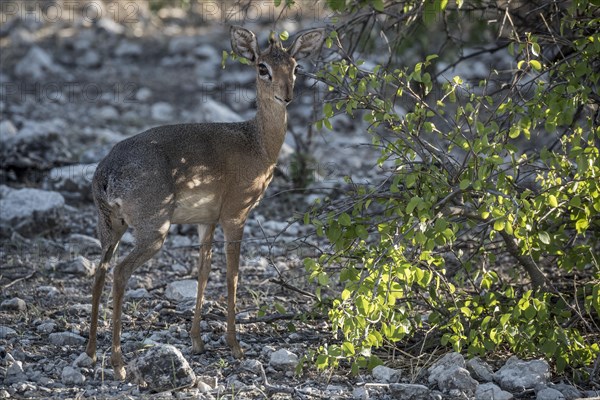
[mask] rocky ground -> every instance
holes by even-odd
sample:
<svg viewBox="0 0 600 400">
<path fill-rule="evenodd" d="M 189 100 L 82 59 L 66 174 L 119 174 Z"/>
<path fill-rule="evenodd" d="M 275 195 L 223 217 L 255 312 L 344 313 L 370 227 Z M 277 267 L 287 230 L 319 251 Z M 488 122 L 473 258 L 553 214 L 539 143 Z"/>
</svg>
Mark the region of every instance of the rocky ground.
<svg viewBox="0 0 600 400">
<path fill-rule="evenodd" d="M 83 354 L 89 328 L 92 277 L 100 254 L 95 232 L 95 216 L 89 185 L 96 164 L 117 141 L 155 125 L 178 122 L 235 121 L 252 117 L 254 69 L 231 62 L 221 69 L 221 52 L 229 49 L 226 25 L 220 20 L 191 24 L 178 9 L 165 9 L 153 14 L 138 2 L 134 19 L 112 18 L 113 12 L 94 19 L 74 12 L 70 18 L 46 19 L 41 8 L 24 14 L 21 1 L 13 3 L 18 9 L 4 8 L 0 28 L 1 139 L 0 200 L 0 398 L 140 398 L 152 395 L 156 398 L 357 398 L 435 399 L 444 398 L 509 399 L 513 398 L 568 399 L 596 396 L 600 393 L 569 385 L 564 378 L 551 376 L 549 364 L 538 360 L 526 362 L 515 358 L 492 365 L 477 359 L 465 361 L 461 354 L 432 354 L 421 359 L 382 353 L 386 365 L 353 377 L 346 368 L 320 373 L 304 357 L 333 339 L 325 318 L 314 310 L 314 298 L 302 264 L 303 257 L 314 255 L 321 244 L 300 217 L 318 198 L 338 196 L 344 189 L 343 177 L 350 174 L 356 183 L 377 180 L 376 150 L 362 144 L 371 142 L 360 122 L 338 117 L 333 132 L 315 133 L 308 127 L 314 118 L 312 104 L 322 90 L 306 77 L 298 79 L 296 100 L 290 108 L 290 132 L 281 155 L 280 170 L 262 202 L 249 219 L 242 251 L 241 283 L 238 299 L 239 336 L 247 357 L 241 361 L 233 359 L 222 337 L 225 330 L 225 293 L 223 235 L 217 232 L 202 329 L 208 351 L 200 356 L 191 353 L 189 332 L 196 291 L 195 272 L 198 239 L 194 226 L 174 226 L 162 251 L 137 271 L 129 282 L 124 310 L 123 350 L 128 366 L 128 382 L 115 382 L 110 365 L 110 273 L 101 311 L 97 364 Z M 294 137 L 313 134 L 312 185 L 299 191 L 292 185 Z M 125 234 L 118 254 L 122 255 L 131 248 L 132 236 Z M 317 23 L 313 20 L 284 26 L 292 32 Z"/>
</svg>

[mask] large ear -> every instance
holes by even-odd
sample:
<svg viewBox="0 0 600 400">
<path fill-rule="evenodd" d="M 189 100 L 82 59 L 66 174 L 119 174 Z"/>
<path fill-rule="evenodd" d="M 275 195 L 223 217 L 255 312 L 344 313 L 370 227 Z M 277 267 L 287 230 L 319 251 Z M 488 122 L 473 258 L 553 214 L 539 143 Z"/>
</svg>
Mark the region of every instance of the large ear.
<svg viewBox="0 0 600 400">
<path fill-rule="evenodd" d="M 232 49 L 236 55 L 246 58 L 253 62 L 258 58 L 258 45 L 256 37 L 254 33 L 246 29 L 239 26 L 232 26 L 230 29 L 231 43 Z"/>
<path fill-rule="evenodd" d="M 300 59 L 314 56 L 318 53 L 325 38 L 325 28 L 320 28 L 305 32 L 298 36 L 288 51 L 291 56 L 297 60 Z"/>
</svg>

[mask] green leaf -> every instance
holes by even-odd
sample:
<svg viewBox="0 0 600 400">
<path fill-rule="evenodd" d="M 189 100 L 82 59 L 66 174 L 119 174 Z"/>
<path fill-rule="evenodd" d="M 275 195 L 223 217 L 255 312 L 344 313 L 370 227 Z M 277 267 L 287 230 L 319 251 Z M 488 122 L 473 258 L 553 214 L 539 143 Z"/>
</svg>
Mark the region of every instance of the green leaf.
<svg viewBox="0 0 600 400">
<path fill-rule="evenodd" d="M 339 216 L 338 221 L 342 226 L 350 226 L 352 223 L 351 218 L 347 213 L 343 213 Z"/>
<path fill-rule="evenodd" d="M 286 30 L 282 31 L 279 35 L 281 41 L 285 41 L 288 40 L 289 36 L 289 34 Z"/>
<path fill-rule="evenodd" d="M 537 60 L 530 60 L 529 63 L 532 67 L 534 69 L 538 71 L 541 71 L 542 68 L 542 64 Z"/>
<path fill-rule="evenodd" d="M 558 202 L 556 196 L 555 196 L 551 194 L 551 195 L 548 196 L 548 202 L 550 206 L 554 208 L 558 207 Z"/>
<path fill-rule="evenodd" d="M 540 240 L 543 244 L 549 245 L 551 240 L 549 235 L 548 232 L 542 231 L 541 230 L 538 234 L 538 236 Z"/>
</svg>

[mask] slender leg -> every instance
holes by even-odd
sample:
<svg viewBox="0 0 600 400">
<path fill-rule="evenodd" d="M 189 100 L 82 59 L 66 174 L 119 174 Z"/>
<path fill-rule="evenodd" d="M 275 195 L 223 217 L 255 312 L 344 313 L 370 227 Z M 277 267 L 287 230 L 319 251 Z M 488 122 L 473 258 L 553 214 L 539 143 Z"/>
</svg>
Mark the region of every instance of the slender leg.
<svg viewBox="0 0 600 400">
<path fill-rule="evenodd" d="M 115 245 L 109 247 L 103 251 L 102 259 L 95 273 L 95 277 L 92 292 L 92 305 L 91 322 L 89 336 L 89 340 L 86 349 L 87 354 L 95 363 L 96 359 L 97 333 L 99 306 L 104 286 L 106 273 L 111 259 L 117 247 L 116 243 Z"/>
<path fill-rule="evenodd" d="M 136 244 L 133 250 L 116 266 L 114 271 L 113 294 L 113 308 L 112 317 L 113 327 L 112 348 L 111 361 L 116 379 L 121 380 L 125 380 L 125 364 L 123 360 L 120 341 L 122 325 L 121 318 L 124 292 L 127 282 L 134 270 L 153 256 L 162 246 L 168 230 L 168 225 L 164 231 L 143 232 L 144 237 L 136 237 Z"/>
<path fill-rule="evenodd" d="M 97 333 L 99 310 L 99 306 L 104 286 L 106 274 L 112 258 L 116 252 L 120 239 L 127 228 L 126 224 L 120 223 L 115 223 L 111 219 L 110 212 L 99 210 L 98 219 L 98 232 L 102 247 L 102 257 L 99 265 L 95 273 L 94 283 L 92 289 L 92 308 L 89 338 L 86 350 L 87 355 L 95 362 L 96 361 Z"/>
<path fill-rule="evenodd" d="M 230 348 L 234 357 L 239 359 L 243 357 L 243 352 L 237 339 L 236 334 L 235 318 L 236 312 L 236 296 L 238 280 L 241 241 L 243 236 L 243 224 L 241 225 L 230 226 L 224 225 L 223 227 L 225 236 L 226 244 L 227 278 L 228 301 L 227 314 L 227 326 L 226 341 Z"/>
<path fill-rule="evenodd" d="M 200 334 L 200 326 L 201 312 L 203 301 L 204 293 L 211 269 L 212 243 L 215 225 L 199 225 L 198 228 L 200 243 L 200 251 L 198 267 L 198 286 L 197 299 L 190 333 L 192 341 L 192 351 L 197 354 L 204 352 L 204 346 Z"/>
</svg>

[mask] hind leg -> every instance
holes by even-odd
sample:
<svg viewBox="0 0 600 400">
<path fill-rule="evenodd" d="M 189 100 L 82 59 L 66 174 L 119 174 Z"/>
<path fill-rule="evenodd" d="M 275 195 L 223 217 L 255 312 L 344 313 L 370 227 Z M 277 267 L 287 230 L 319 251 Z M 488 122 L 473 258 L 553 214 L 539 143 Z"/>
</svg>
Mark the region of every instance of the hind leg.
<svg viewBox="0 0 600 400">
<path fill-rule="evenodd" d="M 140 266 L 160 250 L 163 244 L 170 225 L 168 220 L 160 224 L 158 229 L 134 229 L 135 246 L 131 252 L 115 267 L 113 283 L 113 304 L 112 317 L 113 329 L 111 361 L 116 379 L 121 380 L 125 380 L 125 364 L 123 360 L 121 348 L 121 339 L 122 321 L 121 321 L 124 292 L 126 285 L 134 270 Z"/>
<path fill-rule="evenodd" d="M 211 268 L 212 242 L 215 225 L 199 225 L 198 229 L 200 241 L 200 253 L 198 267 L 198 289 L 195 310 L 190 334 L 192 341 L 192 351 L 197 354 L 204 352 L 204 346 L 200 334 L 200 320 L 204 294 Z"/>
<path fill-rule="evenodd" d="M 96 360 L 97 334 L 99 306 L 105 281 L 106 272 L 110 263 L 111 259 L 115 253 L 120 239 L 127 228 L 126 224 L 120 221 L 113 222 L 108 214 L 99 212 L 98 230 L 102 248 L 102 257 L 99 265 L 95 273 L 94 283 L 92 289 L 92 306 L 90 330 L 88 343 L 86 349 L 87 355 L 95 362 Z"/>
</svg>

